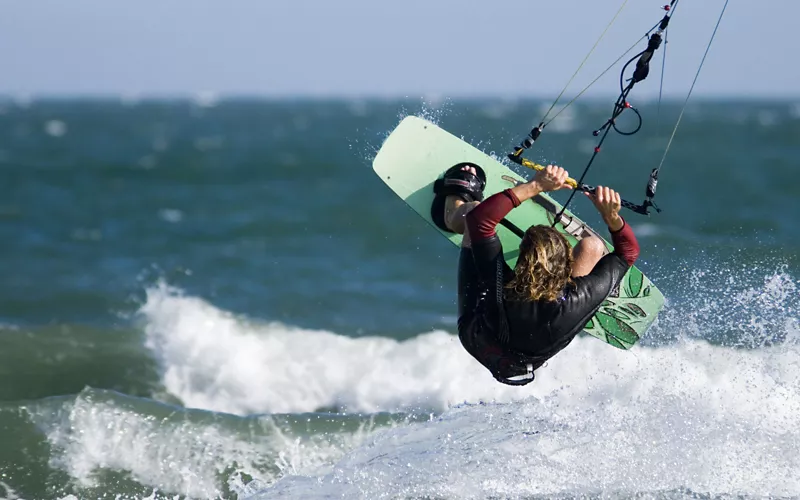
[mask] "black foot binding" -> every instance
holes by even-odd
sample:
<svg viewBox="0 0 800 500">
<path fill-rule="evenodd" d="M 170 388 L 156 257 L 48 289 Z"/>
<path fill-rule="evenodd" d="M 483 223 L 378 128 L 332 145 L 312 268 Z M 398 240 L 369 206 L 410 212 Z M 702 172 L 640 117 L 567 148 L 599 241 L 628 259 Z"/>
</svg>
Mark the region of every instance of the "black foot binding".
<svg viewBox="0 0 800 500">
<path fill-rule="evenodd" d="M 444 211 L 447 196 L 456 195 L 466 202 L 483 201 L 483 193 L 486 183 L 486 176 L 482 168 L 475 164 L 467 162 L 463 162 L 455 165 L 447 170 L 442 178 L 435 180 L 434 187 L 435 197 L 431 207 L 431 217 L 434 223 L 444 231 L 453 233 L 445 224 Z M 461 169 L 465 167 L 472 167 L 476 170 L 477 176 Z"/>
</svg>

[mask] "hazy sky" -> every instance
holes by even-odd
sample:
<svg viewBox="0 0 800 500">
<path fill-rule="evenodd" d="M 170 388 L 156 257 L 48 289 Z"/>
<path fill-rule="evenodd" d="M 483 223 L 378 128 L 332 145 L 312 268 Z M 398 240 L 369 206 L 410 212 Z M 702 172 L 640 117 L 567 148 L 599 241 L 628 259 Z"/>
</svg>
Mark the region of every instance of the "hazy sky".
<svg viewBox="0 0 800 500">
<path fill-rule="evenodd" d="M 447 96 L 480 95 L 504 96 L 552 95 L 561 89 L 623 0 L 290 0 L 228 0 L 138 0 L 124 3 L 107 0 L 59 0 L 17 1 L 3 0 L 0 18 L 0 94 L 189 94 L 207 91 L 222 94 L 290 95 Z M 796 33 L 800 15 L 800 0 L 731 0 L 696 90 L 696 95 L 799 96 L 800 90 L 800 38 Z M 673 96 L 686 93 L 724 0 L 681 0 L 670 28 L 665 91 Z M 577 91 L 661 18 L 664 0 L 631 0 L 573 87 Z M 596 84 L 595 93 L 608 94 L 615 92 L 618 69 Z M 639 85 L 639 95 L 657 93 L 660 57 L 647 83 Z"/>
</svg>

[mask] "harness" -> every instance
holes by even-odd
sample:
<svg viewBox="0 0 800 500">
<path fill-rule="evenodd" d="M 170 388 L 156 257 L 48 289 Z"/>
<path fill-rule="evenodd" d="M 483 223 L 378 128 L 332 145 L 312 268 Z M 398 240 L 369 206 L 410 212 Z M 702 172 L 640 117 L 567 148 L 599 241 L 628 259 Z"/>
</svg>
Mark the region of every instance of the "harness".
<svg viewBox="0 0 800 500">
<path fill-rule="evenodd" d="M 534 371 L 543 365 L 553 354 L 534 356 L 521 353 L 509 348 L 508 345 L 510 334 L 503 298 L 503 274 L 502 256 L 496 259 L 495 280 L 495 295 L 491 310 L 488 302 L 487 291 L 482 293 L 474 310 L 468 326 L 459 328 L 459 338 L 466 350 L 491 372 L 496 380 L 506 385 L 521 386 L 531 382 L 535 379 Z"/>
</svg>

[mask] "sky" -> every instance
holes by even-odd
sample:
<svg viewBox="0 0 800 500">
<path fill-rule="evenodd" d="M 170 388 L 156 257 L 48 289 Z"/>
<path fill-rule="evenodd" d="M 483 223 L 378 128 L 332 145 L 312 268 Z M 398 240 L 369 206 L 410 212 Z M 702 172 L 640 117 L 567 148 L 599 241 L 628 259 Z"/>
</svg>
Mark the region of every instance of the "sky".
<svg viewBox="0 0 800 500">
<path fill-rule="evenodd" d="M 278 97 L 417 97 L 421 96 L 472 97 L 543 97 L 558 94 L 624 0 L 309 0 L 138 0 L 129 3 L 106 0 L 54 0 L 22 1 L 0 0 L 0 94 L 32 96 L 53 95 L 119 95 L 137 97 L 152 95 L 252 95 Z M 731 0 L 693 95 L 717 97 L 798 97 L 800 89 L 800 39 L 795 32 L 800 13 L 800 0 Z M 664 91 L 666 96 L 682 96 L 687 92 L 725 0 L 680 0 L 669 30 Z M 664 0 L 630 0 L 569 90 L 578 92 L 661 18 Z M 596 83 L 588 95 L 613 95 L 618 92 L 618 67 Z M 647 84 L 637 87 L 640 96 L 657 95 L 661 61 L 659 56 Z"/>
</svg>

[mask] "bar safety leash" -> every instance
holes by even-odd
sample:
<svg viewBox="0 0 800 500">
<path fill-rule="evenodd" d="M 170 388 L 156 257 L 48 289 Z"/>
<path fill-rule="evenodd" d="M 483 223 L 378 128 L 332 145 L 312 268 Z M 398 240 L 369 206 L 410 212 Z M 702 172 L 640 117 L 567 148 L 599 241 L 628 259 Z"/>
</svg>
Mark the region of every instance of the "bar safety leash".
<svg viewBox="0 0 800 500">
<path fill-rule="evenodd" d="M 669 4 L 662 7 L 665 13 L 654 32 L 650 31 L 647 48 L 634 56 L 627 61 L 620 72 L 620 95 L 615 103 L 610 118 L 598 129 L 592 132 L 595 137 L 601 136 L 594 149 L 592 154 L 577 183 L 582 186 L 585 177 L 600 151 L 611 129 L 622 135 L 633 135 L 641 129 L 642 123 L 642 117 L 638 110 L 629 103 L 628 96 L 636 84 L 646 79 L 649 74 L 651 60 L 657 50 L 661 47 L 664 33 L 668 27 L 676 5 L 679 0 L 672 0 Z M 645 201 L 640 205 L 627 202 L 623 205 L 632 211 L 645 215 L 649 214 L 648 208 L 652 206 L 660 211 L 652 202 L 657 184 L 657 172 L 654 171 L 655 178 L 652 174 L 648 182 L 647 195 Z M 637 118 L 636 127 L 631 131 L 624 131 L 617 128 L 616 120 L 627 109 L 633 110 Z M 572 192 L 556 216 L 553 224 L 559 222 L 568 205 L 574 197 L 577 190 Z M 637 62 L 633 73 L 626 86 L 624 79 L 626 70 L 633 61 Z"/>
<path fill-rule="evenodd" d="M 666 47 L 667 30 L 669 23 L 677 8 L 679 0 L 672 0 L 661 8 L 666 11 L 661 20 L 649 30 L 630 48 L 553 116 L 547 119 L 553 109 L 564 93 L 564 89 L 540 122 L 508 157 L 512 161 L 520 165 L 540 171 L 543 167 L 527 160 L 522 157 L 523 151 L 531 147 L 538 138 L 545 127 L 633 49 L 644 38 L 648 38 L 648 44 L 645 49 L 632 57 L 625 63 L 620 73 L 620 95 L 614 105 L 610 118 L 599 128 L 593 132 L 593 136 L 600 138 L 581 176 L 576 180 L 570 179 L 574 184 L 575 191 L 593 192 L 594 188 L 582 182 L 600 151 L 611 129 L 622 135 L 633 135 L 642 128 L 642 117 L 638 110 L 629 103 L 628 96 L 635 85 L 648 77 L 652 58 L 663 42 Z M 645 200 L 640 204 L 623 200 L 622 206 L 639 214 L 648 215 L 650 206 L 661 212 L 653 202 L 658 182 L 658 176 L 672 143 L 698 77 L 727 7 L 730 0 L 726 0 L 692 84 L 659 165 L 650 172 L 645 192 Z M 621 130 L 617 125 L 616 120 L 626 109 L 635 112 L 637 123 L 633 130 Z M 660 124 L 660 112 L 666 54 L 665 46 L 660 82 L 658 119 Z M 554 221 L 558 221 L 575 195 L 573 191 Z M 633 74 L 626 83 L 624 79 L 626 70 L 636 60 Z M 612 20 L 612 24 L 619 14 L 619 10 Z M 577 70 L 586 63 L 587 56 Z M 593 52 L 597 44 L 596 42 L 589 54 Z M 576 72 L 567 85 L 574 79 Z M 608 26 L 601 36 L 607 32 Z"/>
</svg>

